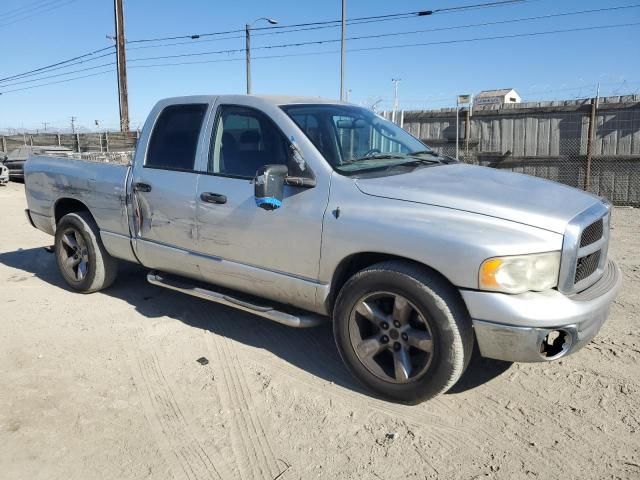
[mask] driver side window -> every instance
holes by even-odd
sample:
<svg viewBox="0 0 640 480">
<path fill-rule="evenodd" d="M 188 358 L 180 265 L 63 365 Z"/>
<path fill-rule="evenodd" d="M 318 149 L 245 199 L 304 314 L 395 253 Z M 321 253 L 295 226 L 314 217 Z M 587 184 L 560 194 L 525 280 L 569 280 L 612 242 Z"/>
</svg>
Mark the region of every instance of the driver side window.
<svg viewBox="0 0 640 480">
<path fill-rule="evenodd" d="M 220 106 L 212 139 L 207 171 L 210 173 L 242 178 L 253 178 L 260 167 L 270 164 L 288 164 L 290 144 L 269 118 L 261 112 L 251 108 L 239 106 L 224 105 Z"/>
</svg>

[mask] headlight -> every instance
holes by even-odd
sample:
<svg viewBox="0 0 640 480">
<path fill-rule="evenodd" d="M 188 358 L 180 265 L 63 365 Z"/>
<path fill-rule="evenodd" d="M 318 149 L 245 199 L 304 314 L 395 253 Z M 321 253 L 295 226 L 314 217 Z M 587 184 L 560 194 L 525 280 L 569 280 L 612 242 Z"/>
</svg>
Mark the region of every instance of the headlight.
<svg viewBox="0 0 640 480">
<path fill-rule="evenodd" d="M 552 288 L 557 285 L 561 255 L 559 251 L 539 254 L 500 257 L 496 257 L 485 260 L 480 267 L 479 276 L 479 289 L 490 290 L 515 294 L 530 291 L 541 291 Z"/>
</svg>

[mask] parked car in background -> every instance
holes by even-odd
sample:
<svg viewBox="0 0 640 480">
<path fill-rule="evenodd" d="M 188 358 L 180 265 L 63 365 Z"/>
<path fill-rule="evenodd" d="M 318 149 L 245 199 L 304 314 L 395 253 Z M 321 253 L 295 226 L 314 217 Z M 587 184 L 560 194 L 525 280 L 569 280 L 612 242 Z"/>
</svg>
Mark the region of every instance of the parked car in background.
<svg viewBox="0 0 640 480">
<path fill-rule="evenodd" d="M 362 383 L 386 398 L 413 404 L 447 391 L 462 376 L 477 342 L 481 356 L 508 361 L 539 362 L 557 360 L 582 348 L 598 333 L 620 286 L 621 276 L 616 264 L 608 258 L 610 205 L 598 197 L 567 186 L 525 175 L 464 164 L 438 154 L 396 125 L 363 108 L 339 102 L 309 98 L 242 96 L 200 96 L 161 100 L 148 116 L 132 165 L 122 165 L 33 156 L 26 164 L 27 217 L 34 227 L 55 236 L 55 256 L 63 279 L 75 290 L 87 293 L 107 288 L 116 278 L 119 259 L 139 263 L 150 269 L 149 283 L 249 312 L 297 328 L 332 320 L 337 347 L 347 367 Z"/>
<path fill-rule="evenodd" d="M 4 162 L 4 165 L 9 169 L 9 176 L 12 181 L 24 181 L 24 165 L 29 156 L 32 155 L 44 156 L 51 155 L 60 156 L 64 157 L 73 152 L 70 148 L 58 146 L 22 146 L 11 151 Z"/>
<path fill-rule="evenodd" d="M 4 161 L 6 160 L 7 156 L 6 157 L 6 152 L 2 151 L 0 151 L 0 185 L 2 185 L 6 184 L 9 180 L 9 175 L 8 168 L 4 166 Z"/>
<path fill-rule="evenodd" d="M 9 180 L 9 172 L 8 168 L 1 163 L 0 164 L 0 185 L 5 185 Z"/>
</svg>

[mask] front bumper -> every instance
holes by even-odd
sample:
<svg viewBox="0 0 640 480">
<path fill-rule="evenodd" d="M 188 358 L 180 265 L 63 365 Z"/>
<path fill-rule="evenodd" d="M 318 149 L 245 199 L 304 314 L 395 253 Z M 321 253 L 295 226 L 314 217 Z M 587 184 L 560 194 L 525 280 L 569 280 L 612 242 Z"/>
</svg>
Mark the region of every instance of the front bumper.
<svg viewBox="0 0 640 480">
<path fill-rule="evenodd" d="M 528 362 L 540 362 L 554 360 L 575 352 L 591 341 L 596 335 L 607 318 L 610 306 L 616 296 L 621 284 L 621 276 L 617 265 L 610 260 L 601 279 L 586 290 L 571 296 L 567 296 L 555 290 L 543 292 L 529 292 L 517 295 L 466 290 L 460 290 L 473 321 L 473 325 L 481 356 L 507 361 Z M 558 332 L 561 336 L 563 345 L 551 354 L 542 347 L 546 337 L 553 332 Z"/>
</svg>

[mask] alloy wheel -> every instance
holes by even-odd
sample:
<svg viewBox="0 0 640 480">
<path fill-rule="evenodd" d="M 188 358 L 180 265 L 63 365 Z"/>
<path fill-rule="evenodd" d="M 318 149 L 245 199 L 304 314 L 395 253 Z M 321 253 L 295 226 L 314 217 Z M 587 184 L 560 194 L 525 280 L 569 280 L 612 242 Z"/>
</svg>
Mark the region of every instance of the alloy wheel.
<svg viewBox="0 0 640 480">
<path fill-rule="evenodd" d="M 89 267 L 89 256 L 87 246 L 85 241 L 81 234 L 74 228 L 66 228 L 61 237 L 61 248 L 59 253 L 62 267 L 69 278 L 79 282 L 87 276 Z"/>
<path fill-rule="evenodd" d="M 359 360 L 372 374 L 384 381 L 395 383 L 408 383 L 416 380 L 425 375 L 432 361 L 434 353 L 434 344 L 432 332 L 427 320 L 417 307 L 403 296 L 392 292 L 375 292 L 363 296 L 355 305 L 351 312 L 349 320 L 349 332 L 351 344 Z"/>
</svg>

